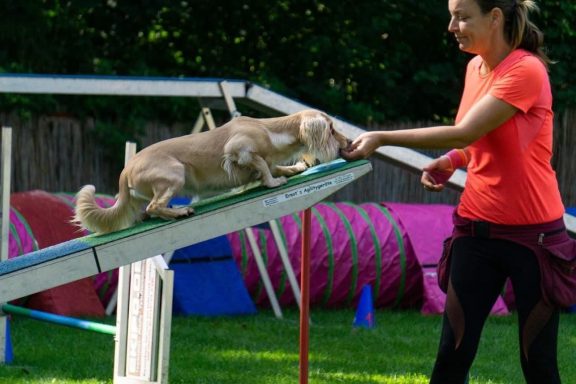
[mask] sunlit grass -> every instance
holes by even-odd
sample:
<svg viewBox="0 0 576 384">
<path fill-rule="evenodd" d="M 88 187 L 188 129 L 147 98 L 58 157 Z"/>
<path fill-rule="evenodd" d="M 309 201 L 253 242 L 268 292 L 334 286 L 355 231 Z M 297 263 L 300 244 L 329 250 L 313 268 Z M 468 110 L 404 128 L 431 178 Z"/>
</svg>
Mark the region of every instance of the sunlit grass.
<svg viewBox="0 0 576 384">
<path fill-rule="evenodd" d="M 369 330 L 352 328 L 353 310 L 313 310 L 310 331 L 309 366 L 309 384 L 423 384 L 428 382 L 437 347 L 441 321 L 439 316 L 423 316 L 415 311 L 376 311 L 376 328 Z M 271 312 L 263 311 L 255 316 L 223 318 L 174 318 L 171 347 L 170 384 L 293 384 L 299 381 L 299 323 L 298 312 L 285 310 L 285 319 L 276 319 Z M 12 333 L 15 360 L 12 366 L 0 366 L 0 384 L 43 384 L 48 383 L 71 384 L 112 384 L 114 341 L 112 337 L 48 324 L 21 318 L 13 318 Z M 492 317 L 488 321 L 477 358 L 471 371 L 471 384 L 512 384 L 524 382 L 519 364 L 516 319 L 515 315 L 501 318 Z M 562 315 L 559 345 L 559 360 L 564 383 L 576 383 L 576 365 L 573 360 L 576 347 L 576 315 Z M 115 319 L 105 319 L 110 324 Z"/>
<path fill-rule="evenodd" d="M 330 383 L 356 383 L 360 384 L 364 383 L 369 384 L 427 384 L 430 378 L 421 374 L 409 374 L 401 375 L 397 374 L 387 375 L 375 374 L 338 372 L 326 373 L 316 372 L 310 377 L 313 381 L 317 378 L 323 382 Z"/>
</svg>

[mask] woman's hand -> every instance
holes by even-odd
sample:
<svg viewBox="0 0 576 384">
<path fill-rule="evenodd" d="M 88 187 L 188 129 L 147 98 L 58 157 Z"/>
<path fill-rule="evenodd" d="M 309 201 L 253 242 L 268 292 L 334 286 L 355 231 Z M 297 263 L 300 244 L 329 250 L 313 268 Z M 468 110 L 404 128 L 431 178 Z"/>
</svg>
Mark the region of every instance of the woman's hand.
<svg viewBox="0 0 576 384">
<path fill-rule="evenodd" d="M 433 161 L 425 167 L 423 168 L 423 172 L 421 178 L 421 182 L 426 190 L 434 192 L 438 192 L 442 191 L 447 180 L 451 177 L 455 170 L 453 169 L 451 161 L 448 157 L 443 155 Z"/>
<path fill-rule="evenodd" d="M 347 149 L 341 152 L 342 157 L 347 160 L 356 160 L 366 158 L 373 154 L 376 149 L 381 146 L 381 138 L 382 132 L 376 131 L 370 132 L 365 132 L 358 136 L 351 144 Z"/>
</svg>

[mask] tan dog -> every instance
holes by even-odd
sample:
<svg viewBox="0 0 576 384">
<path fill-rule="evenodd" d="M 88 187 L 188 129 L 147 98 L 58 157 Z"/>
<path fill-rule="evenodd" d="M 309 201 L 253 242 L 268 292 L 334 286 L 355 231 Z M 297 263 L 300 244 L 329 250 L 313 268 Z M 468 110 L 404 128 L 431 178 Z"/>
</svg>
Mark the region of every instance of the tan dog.
<svg viewBox="0 0 576 384">
<path fill-rule="evenodd" d="M 302 172 L 317 160 L 321 163 L 337 159 L 340 150 L 347 148 L 348 140 L 334 129 L 332 120 L 324 113 L 314 110 L 305 110 L 288 116 L 262 119 L 239 117 L 214 130 L 183 136 L 162 141 L 145 148 L 130 159 L 119 178 L 119 192 L 116 203 L 111 208 L 100 208 L 95 201 L 95 186 L 85 185 L 78 193 L 74 221 L 81 226 L 95 233 L 108 233 L 129 227 L 147 215 L 168 219 L 173 219 L 193 214 L 192 207 L 171 208 L 167 206 L 174 195 L 185 194 L 199 197 L 213 195 L 260 179 L 264 185 L 271 188 L 287 183 L 286 177 Z"/>
</svg>

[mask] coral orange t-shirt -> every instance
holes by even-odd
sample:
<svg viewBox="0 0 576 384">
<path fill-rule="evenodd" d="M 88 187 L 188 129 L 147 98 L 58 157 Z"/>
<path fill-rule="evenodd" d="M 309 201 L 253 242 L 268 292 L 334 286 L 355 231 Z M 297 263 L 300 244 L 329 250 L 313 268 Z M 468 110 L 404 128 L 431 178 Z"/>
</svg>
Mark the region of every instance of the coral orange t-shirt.
<svg viewBox="0 0 576 384">
<path fill-rule="evenodd" d="M 477 56 L 470 61 L 467 67 L 464 90 L 456 121 L 460 121 L 476 102 L 488 94 L 516 107 L 518 111 L 513 117 L 469 146 L 470 158 L 467 168 L 468 176 L 458 209 L 460 215 L 467 218 L 509 225 L 540 224 L 561 218 L 564 212 L 555 172 L 551 166 L 553 118 L 551 89 L 545 65 L 535 56 L 525 50 L 517 49 L 510 53 L 499 65 L 486 75 L 480 73 L 482 58 Z"/>
</svg>

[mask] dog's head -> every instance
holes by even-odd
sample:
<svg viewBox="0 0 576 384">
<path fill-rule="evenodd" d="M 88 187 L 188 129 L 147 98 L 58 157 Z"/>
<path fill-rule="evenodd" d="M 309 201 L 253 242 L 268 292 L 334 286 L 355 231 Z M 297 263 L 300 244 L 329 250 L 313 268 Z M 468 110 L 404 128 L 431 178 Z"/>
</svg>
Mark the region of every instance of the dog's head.
<svg viewBox="0 0 576 384">
<path fill-rule="evenodd" d="M 299 136 L 301 141 L 307 145 L 309 154 L 322 163 L 334 160 L 340 156 L 340 150 L 346 149 L 349 146 L 350 142 L 344 135 L 334 129 L 334 124 L 332 119 L 326 114 L 320 111 L 314 110 L 306 110 L 299 113 L 300 121 Z"/>
</svg>

